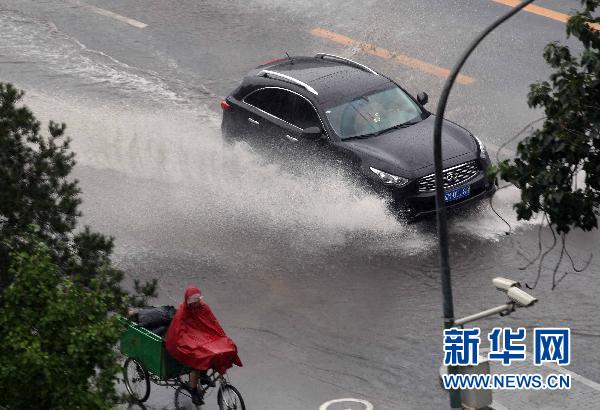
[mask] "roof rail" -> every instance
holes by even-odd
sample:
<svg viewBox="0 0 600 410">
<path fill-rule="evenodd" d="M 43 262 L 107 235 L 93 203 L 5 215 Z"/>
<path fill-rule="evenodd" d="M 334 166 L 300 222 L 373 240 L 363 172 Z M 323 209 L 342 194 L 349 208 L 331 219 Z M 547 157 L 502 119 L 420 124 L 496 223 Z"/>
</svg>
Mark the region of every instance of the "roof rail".
<svg viewBox="0 0 600 410">
<path fill-rule="evenodd" d="M 380 75 L 376 71 L 372 69 L 365 65 L 359 63 L 350 59 L 335 55 L 331 54 L 323 53 L 315 54 L 315 58 L 319 58 L 323 59 L 327 58 L 339 61 L 355 67 L 363 70 L 375 75 Z"/>
<path fill-rule="evenodd" d="M 318 93 L 314 88 L 307 84 L 297 79 L 287 75 L 277 72 L 269 70 L 262 70 L 256 75 L 259 76 L 277 79 L 288 82 L 292 83 L 299 86 L 316 95 L 318 95 Z"/>
</svg>

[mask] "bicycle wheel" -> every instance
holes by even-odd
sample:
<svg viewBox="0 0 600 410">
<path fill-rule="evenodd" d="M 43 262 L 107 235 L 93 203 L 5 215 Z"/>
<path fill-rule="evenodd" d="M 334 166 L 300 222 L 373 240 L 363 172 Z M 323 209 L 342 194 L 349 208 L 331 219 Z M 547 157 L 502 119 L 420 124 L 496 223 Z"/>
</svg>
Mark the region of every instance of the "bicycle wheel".
<svg viewBox="0 0 600 410">
<path fill-rule="evenodd" d="M 217 399 L 220 410 L 245 410 L 245 405 L 242 398 L 241 394 L 234 386 L 227 384 L 220 386 Z"/>
<path fill-rule="evenodd" d="M 150 383 L 148 371 L 140 362 L 132 358 L 128 358 L 125 362 L 123 368 L 124 368 L 123 372 L 126 389 L 133 399 L 139 403 L 141 403 L 147 400 L 150 394 Z"/>
</svg>

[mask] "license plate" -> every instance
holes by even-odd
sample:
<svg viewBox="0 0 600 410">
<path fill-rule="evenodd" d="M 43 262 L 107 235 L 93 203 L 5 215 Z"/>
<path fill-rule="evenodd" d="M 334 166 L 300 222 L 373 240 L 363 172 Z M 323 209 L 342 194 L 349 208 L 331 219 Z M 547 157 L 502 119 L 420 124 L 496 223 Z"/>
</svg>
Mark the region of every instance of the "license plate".
<svg viewBox="0 0 600 410">
<path fill-rule="evenodd" d="M 470 186 L 465 186 L 449 191 L 445 192 L 444 195 L 445 202 L 452 202 L 468 197 L 470 194 Z"/>
</svg>

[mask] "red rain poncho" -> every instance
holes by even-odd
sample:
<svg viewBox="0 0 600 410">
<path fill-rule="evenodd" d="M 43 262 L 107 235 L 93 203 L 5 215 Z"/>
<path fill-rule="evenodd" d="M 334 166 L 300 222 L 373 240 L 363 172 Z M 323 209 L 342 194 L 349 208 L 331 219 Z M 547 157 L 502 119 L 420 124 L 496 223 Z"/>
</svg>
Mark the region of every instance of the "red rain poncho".
<svg viewBox="0 0 600 410">
<path fill-rule="evenodd" d="M 184 302 L 179 307 L 170 325 L 165 338 L 165 345 L 168 352 L 174 359 L 191 368 L 203 370 L 213 369 L 222 374 L 234 365 L 243 366 L 237 354 L 237 346 L 225 333 L 208 305 L 201 300 L 198 307 L 192 308 L 187 303 L 189 297 L 200 292 L 198 288 L 191 287 L 186 290 Z"/>
</svg>

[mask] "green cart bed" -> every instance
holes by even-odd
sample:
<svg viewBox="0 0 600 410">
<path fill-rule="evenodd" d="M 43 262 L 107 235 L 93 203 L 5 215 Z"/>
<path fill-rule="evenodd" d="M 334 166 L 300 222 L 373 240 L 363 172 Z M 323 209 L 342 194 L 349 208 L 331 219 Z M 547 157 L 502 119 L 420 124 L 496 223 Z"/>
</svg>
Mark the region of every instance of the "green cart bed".
<svg viewBox="0 0 600 410">
<path fill-rule="evenodd" d="M 175 378 L 190 371 L 190 369 L 178 362 L 170 356 L 165 348 L 163 339 L 154 333 L 125 318 L 120 319 L 127 325 L 127 329 L 120 340 L 120 350 L 123 355 L 136 360 L 146 368 L 148 372 L 161 380 L 166 380 Z"/>
</svg>

